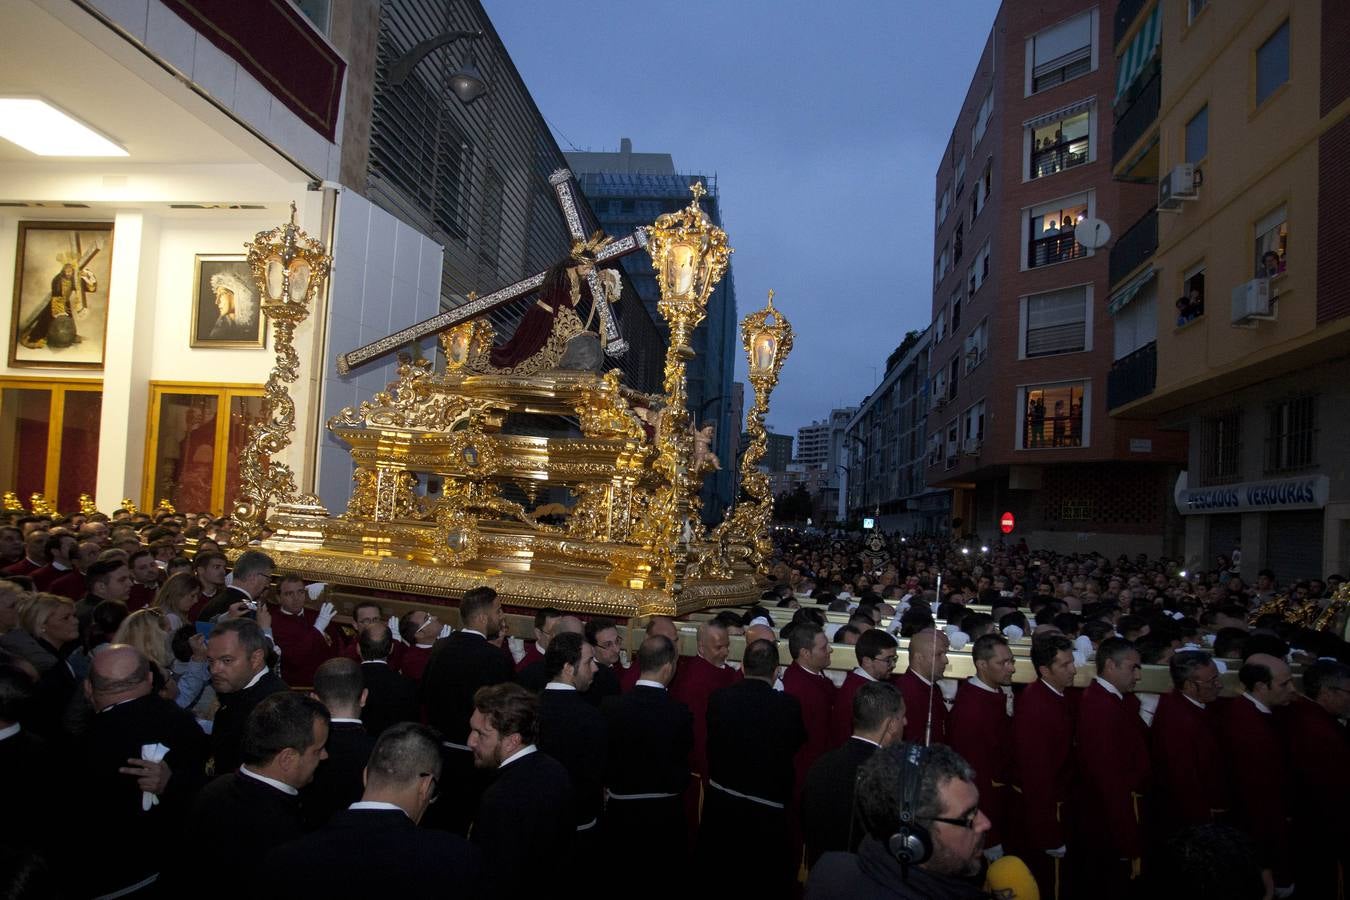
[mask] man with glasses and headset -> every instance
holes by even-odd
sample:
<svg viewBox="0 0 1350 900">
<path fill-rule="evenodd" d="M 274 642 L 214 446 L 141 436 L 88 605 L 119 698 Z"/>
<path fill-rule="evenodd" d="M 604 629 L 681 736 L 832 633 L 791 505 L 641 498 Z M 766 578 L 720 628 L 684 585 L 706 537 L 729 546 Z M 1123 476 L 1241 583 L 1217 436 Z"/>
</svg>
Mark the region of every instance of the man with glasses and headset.
<svg viewBox="0 0 1350 900">
<path fill-rule="evenodd" d="M 325 827 L 301 839 L 278 848 L 267 856 L 265 884 L 272 897 L 292 899 L 298 897 L 425 897 L 441 895 L 451 886 L 461 896 L 477 896 L 481 877 L 481 854 L 463 838 L 442 830 L 417 827 L 437 796 L 442 768 L 439 736 L 426 726 L 402 722 L 387 729 L 375 745 L 365 769 L 365 788 L 360 800 L 334 816 Z"/>
</svg>

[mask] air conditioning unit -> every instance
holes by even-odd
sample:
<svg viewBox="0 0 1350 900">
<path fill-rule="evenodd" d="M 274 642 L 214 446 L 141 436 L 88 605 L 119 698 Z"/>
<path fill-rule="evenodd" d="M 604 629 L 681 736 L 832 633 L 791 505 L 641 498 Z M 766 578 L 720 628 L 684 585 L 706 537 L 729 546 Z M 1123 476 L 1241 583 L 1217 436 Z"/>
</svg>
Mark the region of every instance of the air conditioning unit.
<svg viewBox="0 0 1350 900">
<path fill-rule="evenodd" d="M 1174 167 L 1172 171 L 1160 179 L 1158 207 L 1161 210 L 1174 210 L 1179 208 L 1184 201 L 1198 198 L 1194 165 L 1190 163 L 1183 163 Z"/>
<path fill-rule="evenodd" d="M 1240 325 L 1255 320 L 1274 320 L 1269 279 L 1258 278 L 1241 284 L 1234 288 L 1231 297 L 1231 320 L 1234 325 Z"/>
<path fill-rule="evenodd" d="M 969 456 L 977 456 L 982 446 L 982 441 L 978 438 L 966 438 L 964 442 L 964 453 Z"/>
</svg>

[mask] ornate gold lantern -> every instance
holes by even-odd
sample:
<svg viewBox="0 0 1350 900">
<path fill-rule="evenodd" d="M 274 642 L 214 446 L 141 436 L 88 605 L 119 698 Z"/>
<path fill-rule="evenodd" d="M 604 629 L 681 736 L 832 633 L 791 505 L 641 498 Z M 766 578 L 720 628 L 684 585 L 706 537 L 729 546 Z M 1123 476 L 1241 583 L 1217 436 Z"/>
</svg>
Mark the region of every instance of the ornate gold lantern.
<svg viewBox="0 0 1350 900">
<path fill-rule="evenodd" d="M 781 366 L 792 346 L 792 328 L 780 312 L 773 307 L 774 290 L 769 290 L 766 308 L 748 316 L 742 323 L 743 341 L 747 355 L 750 379 L 769 379 L 771 389 L 776 382 Z"/>
<path fill-rule="evenodd" d="M 685 360 L 695 355 L 689 344 L 690 335 L 705 315 L 707 299 L 725 271 L 732 251 L 727 245 L 726 233 L 714 224 L 699 205 L 699 199 L 707 193 L 700 181 L 691 186 L 693 201 L 684 209 L 662 215 L 648 231 L 649 247 L 661 293 L 658 309 L 671 328 L 671 349 Z"/>
</svg>

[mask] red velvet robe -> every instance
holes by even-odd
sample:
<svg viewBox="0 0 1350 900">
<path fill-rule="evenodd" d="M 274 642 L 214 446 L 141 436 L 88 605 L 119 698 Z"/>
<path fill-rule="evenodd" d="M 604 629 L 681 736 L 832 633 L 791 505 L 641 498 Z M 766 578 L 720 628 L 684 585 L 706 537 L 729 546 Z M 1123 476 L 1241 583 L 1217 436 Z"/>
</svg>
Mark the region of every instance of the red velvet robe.
<svg viewBox="0 0 1350 900">
<path fill-rule="evenodd" d="M 669 688 L 671 697 L 686 706 L 693 716 L 694 743 L 690 758 L 691 771 L 706 778 L 707 772 L 706 744 L 707 738 L 707 710 L 709 696 L 716 690 L 734 683 L 740 676 L 739 671 L 728 666 L 716 667 L 699 655 L 691 657 L 681 657 L 673 680 Z"/>
<path fill-rule="evenodd" d="M 626 668 L 617 670 L 619 680 L 621 693 L 626 693 L 633 689 L 640 677 L 640 668 L 635 660 Z"/>
<path fill-rule="evenodd" d="M 1343 833 L 1330 824 L 1340 822 L 1350 804 L 1350 740 L 1343 725 L 1315 702 L 1300 696 L 1291 705 L 1285 718 L 1293 789 L 1294 871 L 1299 895 L 1335 897 L 1338 859 L 1350 874 L 1350 851 Z"/>
<path fill-rule="evenodd" d="M 846 676 L 843 683 L 837 690 L 834 697 L 830 723 L 829 740 L 829 749 L 840 747 L 848 741 L 852 734 L 852 707 L 854 697 L 861 686 L 872 680 L 859 674 L 856 668 Z"/>
<path fill-rule="evenodd" d="M 47 586 L 47 592 L 66 597 L 74 601 L 78 601 L 88 593 L 85 574 L 76 570 L 71 570 L 62 573 Z"/>
<path fill-rule="evenodd" d="M 25 557 L 16 562 L 11 564 L 3 569 L 3 573 L 8 575 L 29 576 L 35 571 L 43 567 Z"/>
<path fill-rule="evenodd" d="M 1038 679 L 1016 696 L 1013 726 L 1014 764 L 1021 792 L 1022 828 L 1018 838 L 1028 849 L 1039 852 L 1064 846 L 1067 842 L 1070 801 L 1075 779 L 1073 746 L 1074 736 L 1073 708 L 1067 697 L 1061 697 Z"/>
<path fill-rule="evenodd" d="M 70 569 L 57 569 L 52 562 L 27 573 L 39 592 L 49 592 L 50 585 L 56 580 L 70 571 Z"/>
<path fill-rule="evenodd" d="M 153 606 L 159 585 L 146 586 L 134 581 L 131 586 L 127 604 L 129 611 L 134 612 L 140 609 Z"/>
<path fill-rule="evenodd" d="M 434 645 L 428 646 L 408 646 L 399 644 L 403 649 L 397 669 L 405 676 L 420 683 L 422 677 L 434 649 Z"/>
<path fill-rule="evenodd" d="M 1179 692 L 1171 692 L 1160 696 L 1149 735 L 1153 778 L 1149 807 L 1160 831 L 1171 832 L 1190 826 L 1213 823 L 1216 813 L 1227 809 L 1224 756 L 1220 752 L 1217 733 L 1218 725 L 1215 704 L 1209 704 L 1202 710 Z"/>
<path fill-rule="evenodd" d="M 831 680 L 822 673 L 812 673 L 797 662 L 786 669 L 782 677 L 784 692 L 796 698 L 799 702 L 807 737 L 806 743 L 797 751 L 794 761 L 796 773 L 796 787 L 799 792 L 804 783 L 806 774 L 813 763 L 830 748 L 831 726 L 832 713 L 837 689 Z"/>
<path fill-rule="evenodd" d="M 200 592 L 197 601 L 192 604 L 187 613 L 187 620 L 195 623 L 204 609 L 226 588 L 220 587 L 210 596 Z"/>
<path fill-rule="evenodd" d="M 986 847 L 1001 844 L 1010 826 L 1007 794 L 1013 782 L 1013 720 L 1007 713 L 1007 695 L 1002 691 L 991 691 L 974 685 L 967 679 L 958 683 L 956 698 L 947 723 L 949 745 L 974 768 L 980 808 L 991 821 L 991 828 L 985 839 Z"/>
<path fill-rule="evenodd" d="M 518 674 L 531 664 L 544 658 L 544 654 L 539 651 L 534 641 L 525 642 L 525 650 L 524 655 L 519 662 L 515 662 L 515 671 Z"/>
<path fill-rule="evenodd" d="M 906 710 L 906 725 L 903 736 L 905 742 L 924 744 L 931 714 L 931 744 L 947 744 L 948 713 L 941 690 L 937 684 L 925 685 L 922 679 L 910 668 L 896 682 L 904 697 Z"/>
<path fill-rule="evenodd" d="M 1139 700 L 1132 693 L 1118 698 L 1095 679 L 1083 692 L 1078 709 L 1077 728 L 1077 767 L 1080 790 L 1076 803 L 1081 820 L 1092 824 L 1081 831 L 1084 842 L 1101 851 L 1103 856 L 1112 860 L 1141 858 L 1143 854 L 1142 811 L 1139 803 L 1149 782 L 1150 770 L 1147 729 L 1139 713 Z"/>
<path fill-rule="evenodd" d="M 1221 718 L 1221 731 L 1228 769 L 1234 823 L 1256 841 L 1264 860 L 1274 871 L 1277 886 L 1290 884 L 1293 878 L 1290 862 L 1290 777 L 1283 730 L 1274 713 L 1263 713 L 1243 694 L 1225 703 Z"/>
<path fill-rule="evenodd" d="M 280 607 L 268 604 L 272 617 L 272 635 L 281 652 L 281 677 L 291 688 L 312 686 L 316 669 L 325 661 L 334 657 L 342 646 L 336 625 L 330 624 L 327 632 L 321 633 L 313 626 L 318 614 L 316 610 L 305 608 L 298 616 L 283 612 Z"/>
</svg>

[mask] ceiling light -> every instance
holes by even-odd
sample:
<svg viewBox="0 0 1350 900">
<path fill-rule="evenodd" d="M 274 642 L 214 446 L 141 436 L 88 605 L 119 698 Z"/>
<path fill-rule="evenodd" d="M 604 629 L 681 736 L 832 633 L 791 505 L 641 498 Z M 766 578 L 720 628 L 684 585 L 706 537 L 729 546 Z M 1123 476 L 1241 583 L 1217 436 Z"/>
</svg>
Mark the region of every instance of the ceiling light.
<svg viewBox="0 0 1350 900">
<path fill-rule="evenodd" d="M 39 156 L 92 157 L 126 157 L 128 152 L 99 133 L 43 100 L 32 98 L 0 98 L 0 136 Z"/>
</svg>

